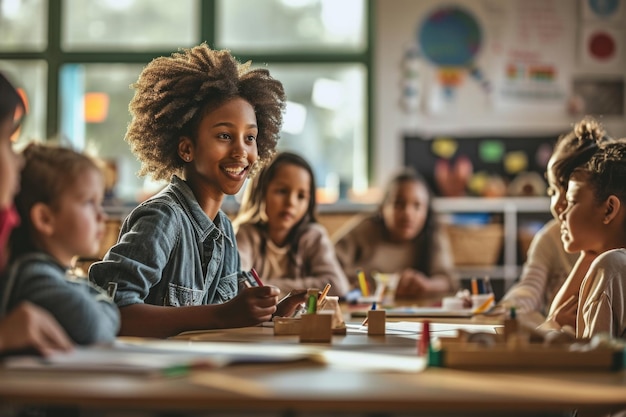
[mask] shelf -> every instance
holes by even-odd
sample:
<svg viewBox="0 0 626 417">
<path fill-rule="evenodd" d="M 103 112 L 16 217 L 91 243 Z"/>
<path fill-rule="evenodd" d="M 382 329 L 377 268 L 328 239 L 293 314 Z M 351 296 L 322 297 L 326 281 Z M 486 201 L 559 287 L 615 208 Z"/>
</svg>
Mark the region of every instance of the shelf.
<svg viewBox="0 0 626 417">
<path fill-rule="evenodd" d="M 440 197 L 433 200 L 433 210 L 439 214 L 462 213 L 501 213 L 503 217 L 504 236 L 503 245 L 503 263 L 499 265 L 480 267 L 469 267 L 459 266 L 457 270 L 462 278 L 468 278 L 487 275 L 495 279 L 504 279 L 506 290 L 518 278 L 522 268 L 518 263 L 518 216 L 522 213 L 550 213 L 550 197 L 514 197 L 492 198 L 468 197 L 454 197 L 450 198 Z"/>
</svg>

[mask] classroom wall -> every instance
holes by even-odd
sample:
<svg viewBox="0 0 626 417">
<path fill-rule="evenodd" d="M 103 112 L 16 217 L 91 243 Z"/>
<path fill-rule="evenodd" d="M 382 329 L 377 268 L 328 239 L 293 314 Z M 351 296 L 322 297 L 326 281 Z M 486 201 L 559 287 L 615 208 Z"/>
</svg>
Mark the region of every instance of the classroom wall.
<svg viewBox="0 0 626 417">
<path fill-rule="evenodd" d="M 375 0 L 375 70 L 373 153 L 374 186 L 384 184 L 394 170 L 404 164 L 403 141 L 405 136 L 435 137 L 439 135 L 470 136 L 542 136 L 557 135 L 568 130 L 584 113 L 569 113 L 568 106 L 577 102 L 571 98 L 576 95 L 575 82 L 582 80 L 622 82 L 622 114 L 605 116 L 601 119 L 610 133 L 616 136 L 626 136 L 626 118 L 623 112 L 623 86 L 625 70 L 623 45 L 626 41 L 626 32 L 622 28 L 626 22 L 624 9 L 618 17 L 605 22 L 587 16 L 584 7 L 586 0 L 458 0 L 443 2 L 432 0 Z M 460 7 L 476 20 L 481 35 L 480 48 L 470 62 L 453 69 L 452 76 L 460 76 L 459 84 L 448 89 L 439 81 L 442 65 L 436 65 L 424 56 L 406 56 L 413 46 L 420 55 L 417 33 L 424 28 L 425 17 L 439 7 Z M 589 61 L 582 48 L 590 28 L 607 27 L 618 42 L 618 60 L 607 65 Z M 552 70 L 551 79 L 544 83 L 520 82 L 516 83 L 506 78 L 510 64 L 543 66 Z M 406 97 L 411 89 L 418 90 L 416 95 Z M 477 76 L 472 76 L 472 69 L 478 70 Z M 487 83 L 492 93 L 486 94 Z M 625 7 L 622 1 L 618 7 Z"/>
</svg>

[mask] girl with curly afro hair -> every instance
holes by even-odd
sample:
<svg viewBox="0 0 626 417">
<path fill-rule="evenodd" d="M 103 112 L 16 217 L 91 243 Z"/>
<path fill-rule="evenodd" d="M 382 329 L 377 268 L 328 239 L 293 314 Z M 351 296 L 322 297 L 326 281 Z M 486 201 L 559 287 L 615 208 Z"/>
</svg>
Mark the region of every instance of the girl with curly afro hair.
<svg viewBox="0 0 626 417">
<path fill-rule="evenodd" d="M 231 221 L 220 209 L 224 196 L 238 193 L 247 177 L 274 154 L 282 122 L 285 99 L 284 86 L 265 69 L 252 69 L 250 63 L 241 64 L 226 50 L 216 51 L 202 44 L 154 60 L 146 66 L 133 86 L 136 91 L 129 107 L 132 117 L 126 136 L 132 150 L 142 163 L 140 174 L 170 181 L 166 188 L 134 209 L 124 221 L 117 244 L 109 250 L 102 261 L 92 265 L 89 272 L 91 279 L 103 287 L 115 290 L 115 301 L 120 308 L 122 319 L 120 335 L 164 337 L 191 330 L 250 326 L 269 320 L 274 315 L 289 315 L 304 299 L 304 291 L 277 303 L 278 289 L 270 286 L 248 288 L 243 284 L 250 281 L 250 273 L 242 271 Z"/>
</svg>

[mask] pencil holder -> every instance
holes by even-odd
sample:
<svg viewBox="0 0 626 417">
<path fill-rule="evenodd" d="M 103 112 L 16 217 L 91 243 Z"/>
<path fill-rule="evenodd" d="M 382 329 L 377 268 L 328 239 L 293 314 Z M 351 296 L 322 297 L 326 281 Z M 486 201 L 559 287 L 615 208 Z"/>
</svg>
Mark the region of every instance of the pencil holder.
<svg viewBox="0 0 626 417">
<path fill-rule="evenodd" d="M 330 343 L 332 335 L 332 314 L 318 313 L 312 314 L 303 314 L 301 318 L 300 339 L 300 343 Z"/>
<path fill-rule="evenodd" d="M 386 317 L 386 310 L 369 310 L 367 313 L 367 317 L 368 335 L 373 336 L 381 335 L 385 335 Z"/>
<path fill-rule="evenodd" d="M 346 334 L 347 330 L 345 322 L 343 318 L 343 314 L 341 310 L 339 305 L 338 296 L 327 296 L 319 308 L 319 312 L 332 315 L 332 322 L 331 326 L 333 334 Z"/>
<path fill-rule="evenodd" d="M 495 295 L 492 293 L 485 294 L 476 294 L 471 296 L 472 306 L 472 312 L 475 314 L 480 314 L 485 312 L 491 308 L 495 303 Z"/>
</svg>

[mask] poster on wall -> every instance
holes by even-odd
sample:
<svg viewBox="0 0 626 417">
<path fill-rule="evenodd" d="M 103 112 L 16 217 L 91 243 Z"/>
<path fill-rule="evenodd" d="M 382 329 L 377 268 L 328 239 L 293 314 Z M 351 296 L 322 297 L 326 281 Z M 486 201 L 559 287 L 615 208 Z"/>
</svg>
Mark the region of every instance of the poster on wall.
<svg viewBox="0 0 626 417">
<path fill-rule="evenodd" d="M 514 2 L 510 11 L 505 40 L 502 42 L 499 58 L 499 70 L 497 82 L 498 105 L 502 108 L 512 108 L 553 109 L 564 112 L 570 92 L 571 63 L 575 61 L 575 29 L 572 18 L 575 13 L 571 3 L 552 0 L 527 0 Z"/>
<path fill-rule="evenodd" d="M 624 0 L 580 0 L 582 8 L 582 17 L 584 22 L 602 22 L 611 24 L 612 23 L 618 24 L 624 22 Z"/>
<path fill-rule="evenodd" d="M 565 113 L 567 99 L 571 92 L 571 70 L 576 59 L 576 3 L 556 0 L 470 1 L 457 0 L 452 2 L 430 2 L 416 21 L 415 26 L 414 52 L 410 53 L 412 68 L 421 68 L 420 78 L 407 76 L 405 92 L 419 91 L 422 105 L 415 98 L 407 108 L 416 109 L 432 114 L 449 114 L 455 112 L 466 114 L 486 113 L 528 108 L 535 112 L 550 109 Z M 418 59 L 424 64 L 419 67 Z"/>
<path fill-rule="evenodd" d="M 583 28 L 581 36 L 580 55 L 580 63 L 586 69 L 601 69 L 618 70 L 623 68 L 624 64 L 624 36 L 625 32 L 623 30 L 599 24 L 587 25 Z"/>
</svg>

